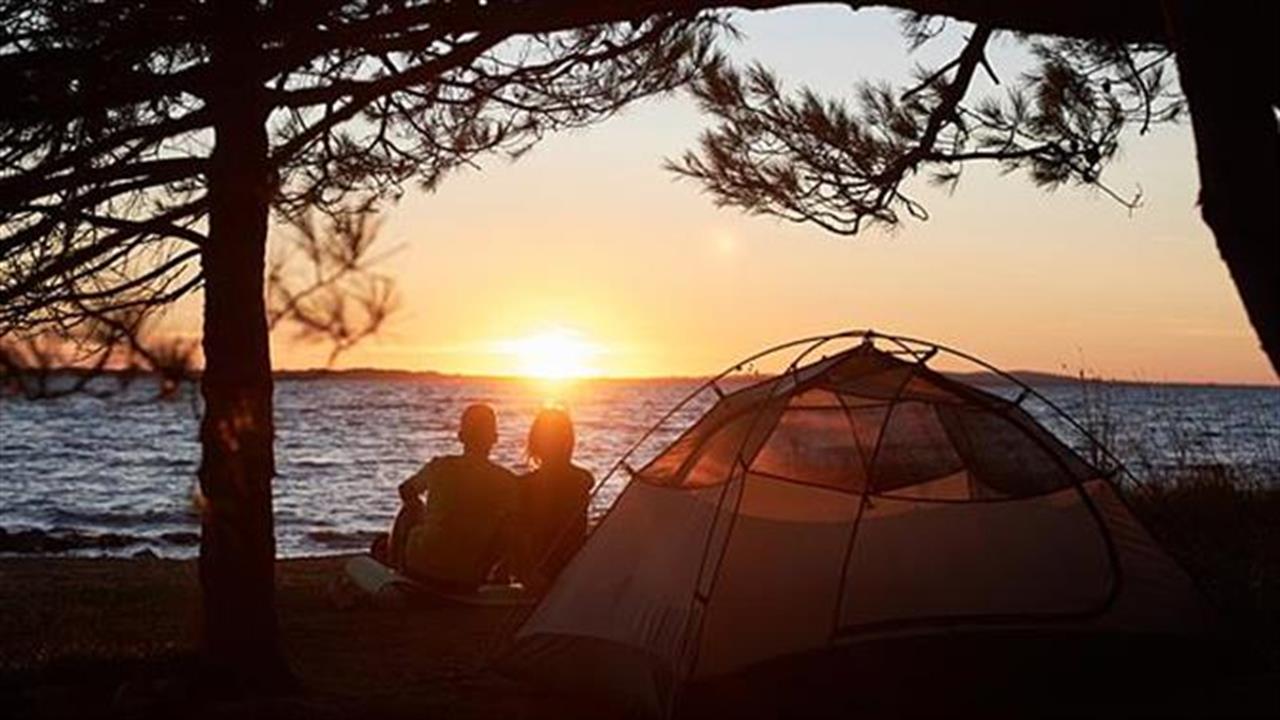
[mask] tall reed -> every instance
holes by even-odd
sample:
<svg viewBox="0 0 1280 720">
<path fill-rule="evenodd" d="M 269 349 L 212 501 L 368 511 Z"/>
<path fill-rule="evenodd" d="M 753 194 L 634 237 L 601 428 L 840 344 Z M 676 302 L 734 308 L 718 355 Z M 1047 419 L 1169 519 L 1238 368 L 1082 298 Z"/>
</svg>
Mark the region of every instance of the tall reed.
<svg viewBox="0 0 1280 720">
<path fill-rule="evenodd" d="M 1205 439 L 1221 431 L 1202 415 L 1192 412 L 1171 392 L 1148 386 L 1153 395 L 1147 427 L 1122 429 L 1115 385 L 1080 374 L 1081 409 L 1079 420 L 1092 435 L 1122 458 L 1138 483 L 1122 486 L 1129 502 L 1148 528 L 1193 577 L 1236 640 L 1257 654 L 1257 661 L 1271 670 L 1280 669 L 1280 433 L 1266 435 L 1248 463 L 1226 462 Z M 1274 418 L 1257 418 L 1258 423 L 1275 423 Z"/>
</svg>

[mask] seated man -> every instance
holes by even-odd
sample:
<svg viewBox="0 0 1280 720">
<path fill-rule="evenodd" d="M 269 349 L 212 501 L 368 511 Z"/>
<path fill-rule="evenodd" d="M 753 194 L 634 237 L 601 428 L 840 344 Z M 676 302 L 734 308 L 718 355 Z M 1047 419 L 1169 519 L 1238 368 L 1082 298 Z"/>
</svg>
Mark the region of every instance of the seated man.
<svg viewBox="0 0 1280 720">
<path fill-rule="evenodd" d="M 403 504 L 392 530 L 387 556 L 378 559 L 411 576 L 452 591 L 468 592 L 483 584 L 501 556 L 509 519 L 514 510 L 517 496 L 517 481 L 512 473 L 487 459 L 497 439 L 496 418 L 493 410 L 485 404 L 472 404 L 463 413 L 458 437 L 463 446 L 463 454 L 435 458 L 398 487 Z"/>
</svg>

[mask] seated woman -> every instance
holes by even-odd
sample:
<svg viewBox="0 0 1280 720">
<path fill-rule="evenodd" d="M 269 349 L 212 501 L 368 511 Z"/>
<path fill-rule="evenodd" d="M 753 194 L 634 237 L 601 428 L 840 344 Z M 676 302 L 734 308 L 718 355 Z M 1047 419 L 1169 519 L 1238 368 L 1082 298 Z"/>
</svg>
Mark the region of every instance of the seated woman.
<svg viewBox="0 0 1280 720">
<path fill-rule="evenodd" d="M 529 433 L 527 452 L 534 469 L 521 477 L 516 530 L 517 536 L 516 569 L 524 584 L 533 591 L 540 592 L 554 579 L 582 545 L 586 536 L 588 503 L 594 477 L 571 461 L 575 443 L 574 429 L 568 413 L 560 409 L 544 409 L 536 416 Z"/>
</svg>

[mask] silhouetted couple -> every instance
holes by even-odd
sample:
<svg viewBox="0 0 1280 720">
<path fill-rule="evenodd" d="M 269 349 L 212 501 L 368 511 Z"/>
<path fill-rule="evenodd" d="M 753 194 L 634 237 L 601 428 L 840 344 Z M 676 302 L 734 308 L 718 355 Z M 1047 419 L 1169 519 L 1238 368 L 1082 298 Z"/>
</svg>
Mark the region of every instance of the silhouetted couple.
<svg viewBox="0 0 1280 720">
<path fill-rule="evenodd" d="M 398 487 L 403 504 L 384 550 L 375 544 L 375 557 L 405 574 L 450 591 L 469 592 L 493 578 L 505 582 L 513 573 L 528 588 L 539 592 L 555 577 L 581 545 L 586 535 L 588 499 L 593 480 L 589 472 L 572 464 L 575 434 L 569 415 L 560 409 L 543 409 L 536 417 L 529 431 L 527 453 L 533 470 L 519 477 L 488 458 L 498 436 L 495 412 L 488 405 L 472 404 L 463 411 L 458 437 L 463 447 L 462 455 L 436 457 Z"/>
</svg>

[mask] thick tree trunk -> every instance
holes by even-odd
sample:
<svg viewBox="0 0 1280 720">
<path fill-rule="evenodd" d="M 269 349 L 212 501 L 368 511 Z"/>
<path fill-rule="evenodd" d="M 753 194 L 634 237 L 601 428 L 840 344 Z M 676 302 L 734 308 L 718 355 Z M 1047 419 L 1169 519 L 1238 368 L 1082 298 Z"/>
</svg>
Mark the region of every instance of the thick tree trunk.
<svg viewBox="0 0 1280 720">
<path fill-rule="evenodd" d="M 1201 185 L 1200 200 L 1202 216 L 1215 235 L 1219 251 L 1230 272 L 1250 320 L 1275 373 L 1280 374 L 1280 136 L 1274 107 L 1280 61 L 1276 50 L 1277 12 L 1273 3 L 1228 3 L 1181 0 L 1167 4 L 1182 89 L 1187 99 L 1192 120 Z"/>
<path fill-rule="evenodd" d="M 214 44 L 213 64 L 224 83 L 207 101 L 214 116 L 215 143 L 209 170 L 209 239 L 202 252 L 205 304 L 203 339 L 205 370 L 200 384 L 205 407 L 200 432 L 202 451 L 199 478 L 204 504 L 199 569 L 203 598 L 203 644 L 218 673 L 239 683 L 237 690 L 255 693 L 279 689 L 289 678 L 279 647 L 274 601 L 274 539 L 271 483 L 274 473 L 273 385 L 264 297 L 264 264 L 272 175 L 268 161 L 265 106 L 253 67 L 255 51 L 251 38 L 253 2 L 219 4 L 218 42 Z"/>
</svg>

